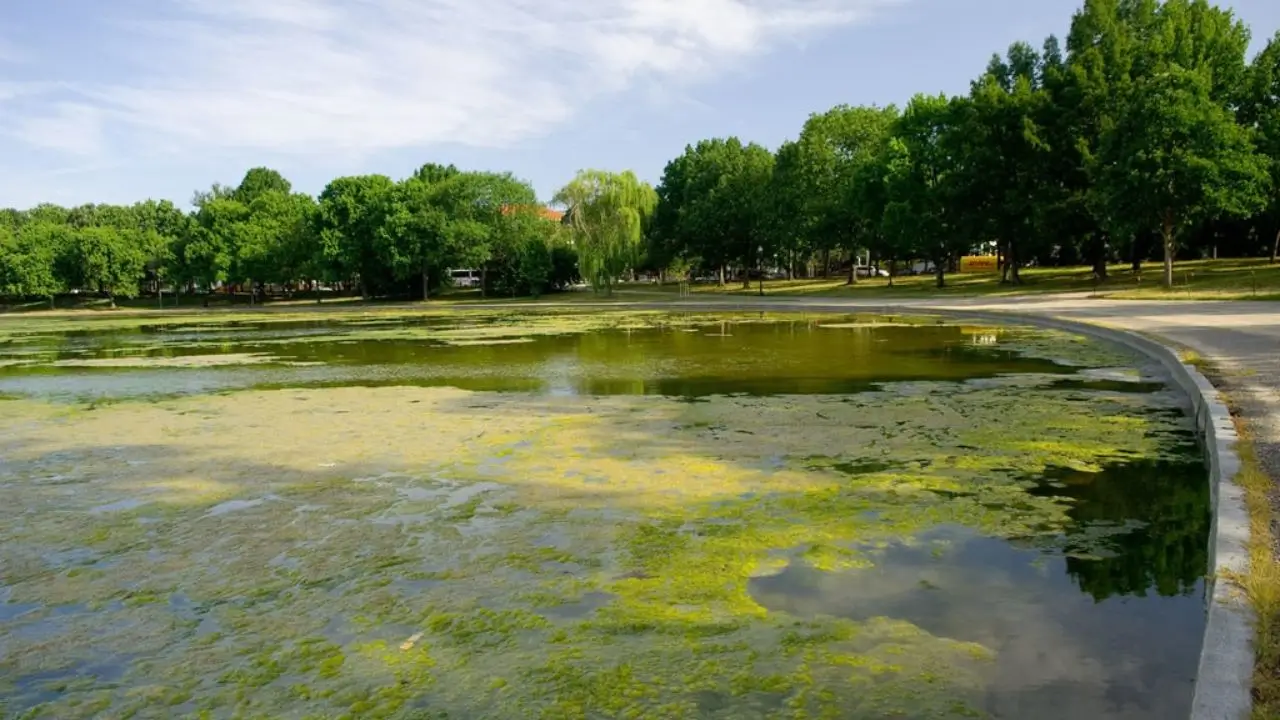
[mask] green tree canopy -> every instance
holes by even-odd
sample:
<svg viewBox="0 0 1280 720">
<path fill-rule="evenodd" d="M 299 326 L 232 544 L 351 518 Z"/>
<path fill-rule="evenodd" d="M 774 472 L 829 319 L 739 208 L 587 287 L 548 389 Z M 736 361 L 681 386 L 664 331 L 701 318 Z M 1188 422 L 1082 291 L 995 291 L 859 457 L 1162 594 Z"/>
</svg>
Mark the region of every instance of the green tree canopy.
<svg viewBox="0 0 1280 720">
<path fill-rule="evenodd" d="M 669 164 L 655 196 L 662 206 L 655 209 L 659 229 L 672 245 L 671 256 L 685 258 L 722 271 L 731 262 L 745 269 L 753 267 L 759 259 L 757 250 L 772 236 L 767 230 L 772 208 L 768 194 L 774 166 L 773 154 L 758 144 L 743 144 L 738 138 L 705 140 L 687 148 L 681 158 Z"/>
<path fill-rule="evenodd" d="M 273 192 L 283 195 L 291 194 L 292 188 L 291 183 L 278 172 L 268 168 L 251 168 L 231 194 L 234 199 L 246 205 L 252 204 L 255 200 L 264 194 Z"/>
<path fill-rule="evenodd" d="M 1213 101 L 1209 73 L 1170 65 L 1167 69 L 1138 81 L 1130 92 L 1124 112 L 1104 133 L 1098 158 L 1097 193 L 1104 216 L 1118 224 L 1134 223 L 1138 229 L 1158 229 L 1163 241 L 1165 287 L 1173 287 L 1173 262 L 1184 233 L 1195 223 L 1225 215 L 1247 215 L 1264 205 L 1268 180 L 1264 159 L 1255 152 L 1249 133 L 1237 124 L 1229 110 Z"/>
<path fill-rule="evenodd" d="M 566 206 L 574 244 L 578 252 L 581 272 L 597 291 L 602 290 L 610 294 L 617 281 L 637 260 L 641 248 L 644 224 L 653 213 L 657 203 L 657 194 L 651 186 L 642 182 L 630 171 L 620 173 L 598 170 L 584 170 L 556 194 L 555 202 Z"/>
<path fill-rule="evenodd" d="M 1270 252 L 1271 263 L 1275 263 L 1280 252 L 1280 31 L 1255 58 L 1250 67 L 1242 102 L 1241 115 L 1246 127 L 1253 129 L 1256 147 L 1267 160 L 1272 181 L 1272 190 L 1268 203 L 1268 215 L 1275 233 Z"/>
</svg>

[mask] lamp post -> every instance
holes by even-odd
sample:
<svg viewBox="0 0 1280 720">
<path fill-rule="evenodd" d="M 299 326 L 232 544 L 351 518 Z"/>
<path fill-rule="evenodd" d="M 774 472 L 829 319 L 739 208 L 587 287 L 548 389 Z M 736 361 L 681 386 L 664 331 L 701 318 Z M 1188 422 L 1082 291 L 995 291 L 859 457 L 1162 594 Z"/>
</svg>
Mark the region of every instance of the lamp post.
<svg viewBox="0 0 1280 720">
<path fill-rule="evenodd" d="M 757 249 L 758 263 L 758 296 L 764 296 L 763 287 L 763 254 L 764 250 L 762 245 L 758 245 Z"/>
</svg>

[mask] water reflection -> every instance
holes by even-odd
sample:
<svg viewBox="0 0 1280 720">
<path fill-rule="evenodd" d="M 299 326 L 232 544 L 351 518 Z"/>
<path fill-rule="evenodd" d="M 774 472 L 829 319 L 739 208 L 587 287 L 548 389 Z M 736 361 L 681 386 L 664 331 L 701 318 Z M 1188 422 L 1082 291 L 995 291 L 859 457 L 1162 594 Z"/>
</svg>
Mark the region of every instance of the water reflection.
<svg viewBox="0 0 1280 720">
<path fill-rule="evenodd" d="M 1176 595 L 1201 594 L 1208 561 L 1207 538 L 1212 520 L 1205 467 L 1193 459 L 1183 463 L 1138 461 L 1110 467 L 1097 474 L 1058 468 L 1047 475 L 1045 483 L 1031 493 L 1038 495 L 1070 498 L 1075 504 L 1070 514 L 1075 523 L 1062 541 L 1062 550 L 1067 553 L 1066 570 L 1082 590 L 1099 601 L 1118 596 Z M 1194 458 L 1194 446 L 1187 450 Z"/>
<path fill-rule="evenodd" d="M 1195 595 L 1149 598 L 1140 602 L 1121 596 L 1099 600 L 1077 591 L 1068 560 L 953 528 L 936 530 L 907 544 L 896 544 L 876 554 L 874 568 L 841 572 L 822 572 L 797 562 L 777 576 L 753 579 L 751 589 L 758 602 L 769 609 L 805 617 L 834 616 L 863 621 L 881 616 L 908 621 L 938 636 L 979 643 L 996 651 L 996 661 L 986 672 L 986 696 L 983 709 L 993 717 L 1080 720 L 1104 717 L 1164 719 L 1184 714 L 1191 701 L 1202 628 L 1203 602 Z"/>
<path fill-rule="evenodd" d="M 706 325 L 657 327 L 519 338 L 522 342 L 450 345 L 437 341 L 429 330 L 417 338 L 366 338 L 370 326 L 345 324 L 221 328 L 205 333 L 143 328 L 115 333 L 45 335 L 20 345 L 0 346 L 0 392 L 65 397 L 194 394 L 244 388 L 413 385 L 452 386 L 478 391 L 529 391 L 553 394 L 705 396 L 720 394 L 837 394 L 863 391 L 883 382 L 987 378 L 1010 373 L 1070 373 L 1074 370 L 1046 359 L 1024 357 L 993 339 L 1016 337 L 1003 331 L 975 335 L 964 326 L 935 324 L 921 326 L 842 324 L 828 328 L 812 319 L 772 322 L 728 322 Z M 147 368 L 146 359 L 193 357 L 192 368 Z M 255 363 L 201 368 L 199 358 L 215 359 L 219 356 L 245 356 Z M 58 363 L 87 363 L 91 366 L 54 366 Z M 108 359 L 118 366 L 91 365 Z M 120 361 L 131 359 L 135 367 L 119 366 Z M 974 336 L 990 341 L 975 345 Z"/>
</svg>

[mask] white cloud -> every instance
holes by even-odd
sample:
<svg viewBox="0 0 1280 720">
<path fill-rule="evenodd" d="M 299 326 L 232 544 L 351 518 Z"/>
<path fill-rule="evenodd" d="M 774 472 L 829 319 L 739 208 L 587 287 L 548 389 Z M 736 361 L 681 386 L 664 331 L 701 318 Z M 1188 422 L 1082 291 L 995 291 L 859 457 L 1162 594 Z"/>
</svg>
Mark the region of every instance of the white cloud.
<svg viewBox="0 0 1280 720">
<path fill-rule="evenodd" d="M 447 142 L 489 147 L 503 146 L 543 133 L 570 119 L 586 103 L 644 83 L 679 83 L 703 80 L 775 45 L 829 27 L 851 23 L 892 0 L 270 0 L 170 0 L 162 19 L 131 17 L 109 32 L 132 47 L 126 72 L 91 82 L 70 78 L 78 96 L 75 103 L 48 104 L 18 122 L 14 134 L 31 144 L 83 153 L 102 147 L 104 126 L 137 132 L 154 147 L 205 151 L 222 148 L 304 153 L 358 153 Z"/>
<path fill-rule="evenodd" d="M 35 114 L 18 117 L 12 121 L 9 133 L 34 148 L 50 149 L 73 155 L 96 155 L 104 149 L 102 123 L 103 113 L 95 106 L 74 102 L 57 102 Z"/>
</svg>

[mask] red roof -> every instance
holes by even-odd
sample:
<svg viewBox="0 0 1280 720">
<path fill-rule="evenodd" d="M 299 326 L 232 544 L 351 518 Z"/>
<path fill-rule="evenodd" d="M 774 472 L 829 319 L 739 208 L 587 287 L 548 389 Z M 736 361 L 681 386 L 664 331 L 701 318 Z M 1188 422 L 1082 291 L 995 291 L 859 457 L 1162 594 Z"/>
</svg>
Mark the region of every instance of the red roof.
<svg viewBox="0 0 1280 720">
<path fill-rule="evenodd" d="M 542 206 L 511 206 L 509 205 L 502 208 L 503 214 L 510 214 L 520 209 L 526 209 L 535 210 L 545 219 L 555 222 L 562 222 L 565 212 Z"/>
</svg>

